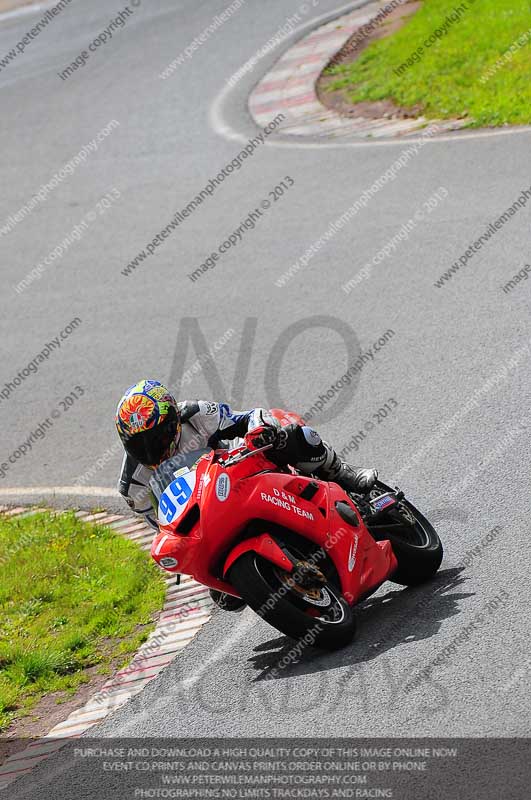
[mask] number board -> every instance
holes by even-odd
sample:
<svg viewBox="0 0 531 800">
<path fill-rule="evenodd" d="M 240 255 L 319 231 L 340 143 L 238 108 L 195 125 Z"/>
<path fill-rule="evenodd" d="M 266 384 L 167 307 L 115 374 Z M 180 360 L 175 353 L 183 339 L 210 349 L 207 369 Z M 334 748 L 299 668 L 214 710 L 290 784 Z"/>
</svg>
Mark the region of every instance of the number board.
<svg viewBox="0 0 531 800">
<path fill-rule="evenodd" d="M 192 470 L 180 475 L 169 485 L 161 496 L 159 501 L 158 518 L 161 524 L 166 525 L 175 521 L 182 514 L 186 507 L 188 501 L 192 495 L 195 486 L 196 478 L 196 470 Z"/>
</svg>

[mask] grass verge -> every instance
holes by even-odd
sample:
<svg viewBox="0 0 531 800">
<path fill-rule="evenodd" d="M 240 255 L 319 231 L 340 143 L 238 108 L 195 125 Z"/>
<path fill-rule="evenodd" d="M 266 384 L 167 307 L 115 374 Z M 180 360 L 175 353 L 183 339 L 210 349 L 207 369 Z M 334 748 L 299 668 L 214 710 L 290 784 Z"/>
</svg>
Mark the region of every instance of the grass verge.
<svg viewBox="0 0 531 800">
<path fill-rule="evenodd" d="M 371 43 L 354 62 L 329 68 L 325 74 L 334 76 L 335 80 L 326 87 L 332 91 L 343 90 L 351 103 L 391 100 L 398 107 L 417 110 L 426 117 L 444 119 L 465 118 L 470 127 L 531 123 L 531 0 L 502 0 L 425 0 L 420 10 L 395 33 Z"/>
<path fill-rule="evenodd" d="M 162 575 L 146 553 L 135 545 L 106 528 L 81 522 L 71 513 L 60 515 L 43 512 L 23 519 L 0 517 L 0 732 L 17 718 L 27 715 L 40 699 L 50 692 L 59 692 L 58 701 L 72 695 L 79 685 L 88 681 L 87 668 L 96 667 L 104 673 L 111 661 L 123 656 L 123 664 L 146 638 L 153 626 L 155 613 L 163 606 L 165 585 Z"/>
</svg>

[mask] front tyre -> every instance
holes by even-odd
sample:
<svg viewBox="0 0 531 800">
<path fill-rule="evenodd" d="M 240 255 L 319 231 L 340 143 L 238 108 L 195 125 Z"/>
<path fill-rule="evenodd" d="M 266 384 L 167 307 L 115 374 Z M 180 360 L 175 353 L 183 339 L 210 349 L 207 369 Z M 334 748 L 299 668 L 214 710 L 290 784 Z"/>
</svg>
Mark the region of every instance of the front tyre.
<svg viewBox="0 0 531 800">
<path fill-rule="evenodd" d="M 368 524 L 369 530 L 376 540 L 389 539 L 398 562 L 398 569 L 388 578 L 393 582 L 408 586 L 415 586 L 430 580 L 437 572 L 443 559 L 443 547 L 437 532 L 427 518 L 408 500 L 404 499 L 385 518 L 381 518 L 377 525 Z M 390 488 L 379 481 L 377 486 L 372 492 L 376 496 Z"/>
<path fill-rule="evenodd" d="M 431 524 L 427 520 L 425 525 L 421 526 L 417 524 L 411 536 L 406 539 L 402 536 L 389 536 L 398 564 L 397 570 L 390 576 L 390 580 L 401 585 L 412 586 L 418 585 L 427 581 L 434 577 L 440 567 L 443 556 L 443 547 L 438 535 Z"/>
<path fill-rule="evenodd" d="M 356 628 L 355 617 L 352 609 L 335 586 L 327 582 L 317 588 L 309 589 L 299 584 L 286 572 L 254 552 L 246 552 L 230 568 L 229 580 L 249 606 L 268 623 L 286 635 L 310 645 L 332 650 L 345 646 L 353 640 Z"/>
</svg>

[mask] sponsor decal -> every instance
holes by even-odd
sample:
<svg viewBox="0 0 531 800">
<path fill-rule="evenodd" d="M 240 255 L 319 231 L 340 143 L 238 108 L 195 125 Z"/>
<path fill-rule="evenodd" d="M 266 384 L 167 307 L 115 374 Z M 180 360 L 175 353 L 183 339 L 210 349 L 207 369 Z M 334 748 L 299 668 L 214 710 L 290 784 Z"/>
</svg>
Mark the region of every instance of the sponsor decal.
<svg viewBox="0 0 531 800">
<path fill-rule="evenodd" d="M 224 502 L 228 497 L 230 493 L 230 479 L 227 473 L 223 473 L 218 476 L 216 481 L 215 490 L 216 496 L 219 501 Z"/>
<path fill-rule="evenodd" d="M 135 429 L 141 429 L 144 424 L 144 419 L 139 413 L 135 412 L 131 414 L 129 420 L 129 424 L 131 428 Z"/>
<path fill-rule="evenodd" d="M 354 542 L 350 545 L 348 564 L 348 572 L 352 572 L 354 568 L 356 560 L 356 555 L 358 544 L 358 537 L 355 537 Z"/>
<path fill-rule="evenodd" d="M 372 502 L 374 508 L 379 511 L 385 508 L 394 504 L 396 499 L 392 496 L 387 495 L 382 497 L 378 498 Z"/>
<path fill-rule="evenodd" d="M 208 473 L 204 473 L 201 477 L 197 492 L 197 501 L 199 502 L 202 496 L 203 489 L 207 486 L 211 479 Z"/>
<path fill-rule="evenodd" d="M 168 394 L 167 389 L 163 386 L 159 385 L 155 382 L 148 382 L 144 387 L 145 392 L 149 390 L 149 396 L 157 400 L 166 399 Z"/>
<path fill-rule="evenodd" d="M 296 502 L 295 496 L 287 493 L 282 490 L 278 490 L 277 488 L 273 488 L 273 492 L 275 496 L 280 497 L 285 500 L 293 504 L 297 503 Z"/>
<path fill-rule="evenodd" d="M 297 515 L 313 521 L 314 517 L 312 513 L 301 508 L 295 503 L 295 498 L 293 495 L 289 495 L 274 488 L 274 495 L 270 495 L 264 492 L 261 492 L 260 498 L 265 502 L 285 509 Z"/>
<path fill-rule="evenodd" d="M 165 568 L 169 568 L 176 567 L 178 564 L 178 560 L 172 557 L 166 557 L 166 556 L 159 559 L 159 564 Z"/>
</svg>

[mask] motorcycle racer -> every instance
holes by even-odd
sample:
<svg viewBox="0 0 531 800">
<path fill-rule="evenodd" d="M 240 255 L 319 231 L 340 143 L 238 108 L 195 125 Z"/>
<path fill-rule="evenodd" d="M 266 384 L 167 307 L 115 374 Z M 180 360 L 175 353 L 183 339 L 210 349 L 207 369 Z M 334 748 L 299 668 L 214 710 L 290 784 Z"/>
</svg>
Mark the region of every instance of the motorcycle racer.
<svg viewBox="0 0 531 800">
<path fill-rule="evenodd" d="M 258 407 L 245 412 L 234 412 L 227 404 L 208 401 L 190 401 L 178 402 L 167 388 L 158 381 L 145 379 L 130 387 L 121 398 L 116 411 L 116 427 L 125 450 L 118 486 L 118 490 L 135 513 L 142 514 L 150 525 L 158 531 L 158 527 L 148 487 L 154 469 L 166 459 L 207 447 L 215 448 L 228 447 L 229 441 L 245 437 L 246 443 L 255 448 L 273 445 L 267 456 L 280 466 L 293 466 L 302 473 L 338 483 L 344 490 L 364 493 L 370 490 L 377 478 L 377 470 L 354 468 L 342 461 L 333 448 L 313 429 L 304 425 L 291 424 L 282 427 L 267 409 Z M 223 598 L 213 598 L 223 607 Z"/>
</svg>

